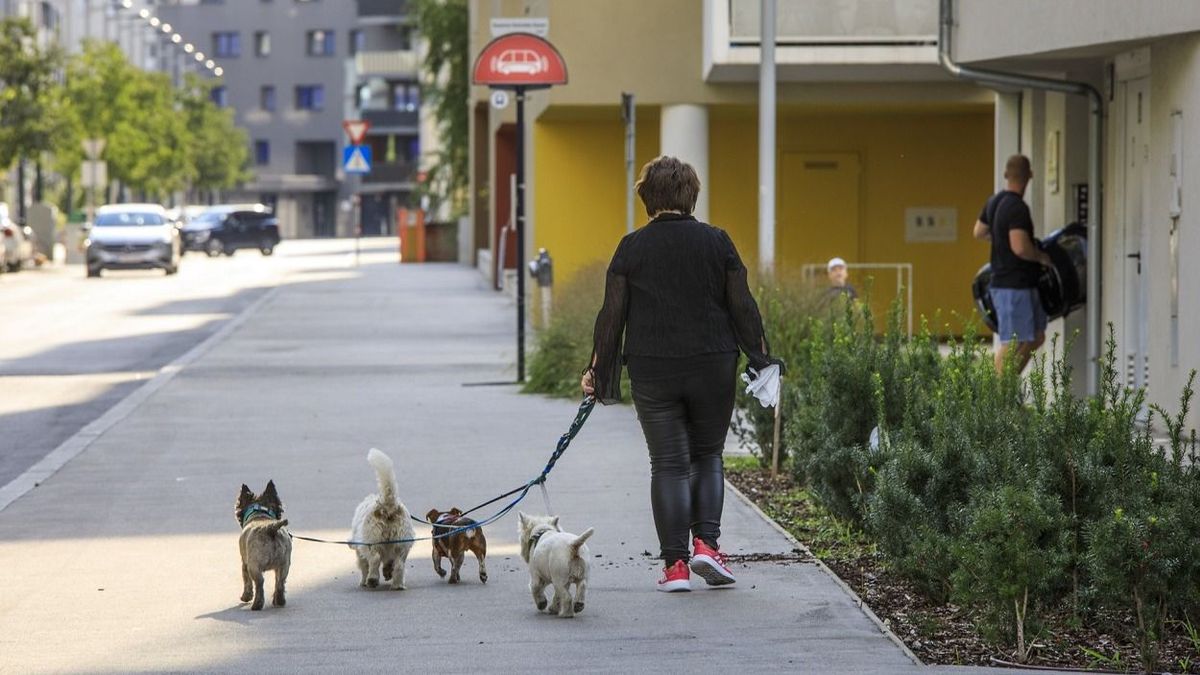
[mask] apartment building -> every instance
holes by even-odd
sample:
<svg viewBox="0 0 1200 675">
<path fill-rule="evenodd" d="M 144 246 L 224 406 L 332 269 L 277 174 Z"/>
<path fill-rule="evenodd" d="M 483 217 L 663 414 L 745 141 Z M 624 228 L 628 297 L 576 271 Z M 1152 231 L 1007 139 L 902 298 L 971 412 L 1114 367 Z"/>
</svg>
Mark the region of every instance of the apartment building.
<svg viewBox="0 0 1200 675">
<path fill-rule="evenodd" d="M 969 282 L 989 252 L 970 236 L 974 219 L 993 186 L 993 93 L 949 76 L 937 63 L 937 0 L 871 1 L 777 0 L 777 146 L 775 268 L 783 274 L 824 273 L 825 262 L 837 255 L 851 262 L 852 283 L 861 287 L 869 276 L 874 278 L 873 298 L 882 312 L 900 283 L 913 289 L 913 311 L 961 327 L 953 313 L 973 313 Z M 527 149 L 529 208 L 526 259 L 545 246 L 555 261 L 556 282 L 568 281 L 579 269 L 608 260 L 627 225 L 621 92 L 636 95 L 636 166 L 660 154 L 676 155 L 696 166 L 704 186 L 696 216 L 728 230 L 750 268 L 758 266 L 758 86 L 760 39 L 759 0 L 613 0 L 601 3 L 566 0 L 477 0 L 471 3 L 473 55 L 493 37 L 492 18 L 546 18 L 549 38 L 568 64 L 569 84 L 529 94 Z M 515 263 L 512 239 L 499 233 L 510 221 L 509 183 L 515 150 L 513 105 L 497 110 L 485 88 L 475 87 L 472 102 L 472 210 L 476 250 L 487 275 Z M 648 220 L 638 203 L 635 226 Z"/>
<path fill-rule="evenodd" d="M 1032 157 L 1035 177 L 1027 196 L 1039 231 L 1045 233 L 1072 221 L 1088 222 L 1087 190 L 1100 189 L 1099 258 L 1089 261 L 1089 272 L 1099 275 L 1100 298 L 1088 298 L 1100 312 L 1090 327 L 1081 313 L 1055 328 L 1066 336 L 1079 331 L 1078 344 L 1107 339 L 1109 324 L 1113 327 L 1123 379 L 1130 386 L 1146 386 L 1150 401 L 1172 407 L 1191 370 L 1200 367 L 1200 228 L 1200 155 L 1194 140 L 1200 137 L 1200 3 L 1190 0 L 1028 0 L 1020 4 L 959 1 L 949 3 L 951 55 L 958 64 L 1085 83 L 1100 93 L 1100 186 L 1088 185 L 1090 109 L 1087 98 L 1017 87 L 996 94 L 994 154 L 997 159 L 1018 151 Z M 1083 349 L 1075 350 L 1079 373 L 1091 366 Z"/>
</svg>

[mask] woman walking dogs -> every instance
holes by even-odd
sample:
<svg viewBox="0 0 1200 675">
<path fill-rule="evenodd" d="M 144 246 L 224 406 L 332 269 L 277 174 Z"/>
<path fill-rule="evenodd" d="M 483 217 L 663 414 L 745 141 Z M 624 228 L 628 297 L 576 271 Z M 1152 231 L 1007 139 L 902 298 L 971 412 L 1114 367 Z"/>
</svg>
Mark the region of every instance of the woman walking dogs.
<svg viewBox="0 0 1200 675">
<path fill-rule="evenodd" d="M 651 222 L 621 239 L 608 268 L 605 298 L 594 327 L 594 356 L 582 379 L 582 390 L 606 404 L 619 400 L 621 365 L 628 366 L 634 405 L 647 442 L 651 465 L 651 502 L 665 570 L 657 588 L 662 591 L 686 591 L 691 589 L 689 568 L 711 585 L 728 585 L 735 581 L 718 546 L 724 494 L 722 453 L 732 414 L 738 349 L 747 354 L 751 367 L 760 370 L 771 362 L 759 312 L 747 284 L 747 271 L 726 232 L 695 219 L 692 215 L 701 186 L 693 167 L 673 157 L 660 157 L 643 166 L 636 187 Z"/>
</svg>

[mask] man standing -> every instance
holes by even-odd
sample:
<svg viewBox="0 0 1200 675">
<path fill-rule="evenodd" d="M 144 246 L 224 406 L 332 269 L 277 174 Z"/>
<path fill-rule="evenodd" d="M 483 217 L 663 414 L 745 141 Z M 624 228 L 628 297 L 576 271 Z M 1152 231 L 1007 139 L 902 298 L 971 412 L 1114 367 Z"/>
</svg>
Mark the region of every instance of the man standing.
<svg viewBox="0 0 1200 675">
<path fill-rule="evenodd" d="M 827 264 L 827 273 L 830 285 L 824 295 L 827 302 L 839 296 L 844 296 L 849 300 L 857 299 L 857 293 L 853 286 L 848 283 L 848 273 L 847 264 L 841 257 L 834 257 Z"/>
<path fill-rule="evenodd" d="M 996 372 L 1002 372 L 1007 355 L 1015 343 L 1018 372 L 1023 371 L 1035 350 L 1044 343 L 1047 318 L 1038 294 L 1037 287 L 1042 265 L 1052 265 L 1049 256 L 1036 245 L 1033 238 L 1033 225 L 1030 211 L 1023 198 L 1032 174 L 1029 158 L 1022 155 L 1013 155 L 1007 160 L 1004 175 L 1007 186 L 988 200 L 974 226 L 974 238 L 991 241 L 991 265 L 992 275 L 990 293 L 996 313 L 1001 345 L 995 354 Z"/>
</svg>

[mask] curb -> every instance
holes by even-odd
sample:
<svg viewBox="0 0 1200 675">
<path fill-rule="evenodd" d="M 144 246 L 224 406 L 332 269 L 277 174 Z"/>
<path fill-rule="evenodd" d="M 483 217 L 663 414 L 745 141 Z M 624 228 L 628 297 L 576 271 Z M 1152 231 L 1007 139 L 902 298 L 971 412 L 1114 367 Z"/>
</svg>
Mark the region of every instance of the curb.
<svg viewBox="0 0 1200 675">
<path fill-rule="evenodd" d="M 855 604 L 877 627 L 884 635 L 898 647 L 916 666 L 927 667 L 907 646 L 870 608 L 857 594 L 821 560 L 813 554 L 809 548 L 764 512 L 750 499 L 735 486 L 726 479 L 726 489 L 732 492 L 746 505 L 778 532 L 786 538 L 797 548 L 808 554 L 819 568 L 835 582 L 842 591 L 849 595 Z"/>
<path fill-rule="evenodd" d="M 168 364 L 159 369 L 157 374 L 66 440 L 31 467 L 10 482 L 0 487 L 0 512 L 49 478 L 112 428 L 131 414 L 149 398 L 167 384 L 186 367 L 197 360 L 219 343 L 226 339 L 247 321 L 249 317 L 276 295 L 281 287 L 275 286 L 268 290 L 260 297 L 229 320 L 214 333 Z"/>
</svg>

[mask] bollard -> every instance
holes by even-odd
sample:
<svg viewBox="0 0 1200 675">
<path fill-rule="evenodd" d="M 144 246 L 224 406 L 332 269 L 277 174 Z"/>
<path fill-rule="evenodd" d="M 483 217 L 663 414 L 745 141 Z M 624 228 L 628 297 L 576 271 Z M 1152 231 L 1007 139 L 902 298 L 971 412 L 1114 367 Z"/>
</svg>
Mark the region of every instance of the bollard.
<svg viewBox="0 0 1200 675">
<path fill-rule="evenodd" d="M 528 263 L 530 273 L 536 281 L 541 291 L 541 315 L 543 328 L 548 326 L 551 317 L 553 274 L 553 262 L 545 248 L 540 248 L 537 258 Z"/>
</svg>

